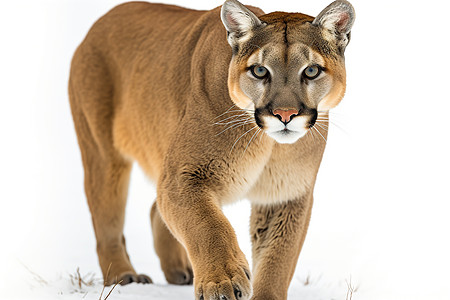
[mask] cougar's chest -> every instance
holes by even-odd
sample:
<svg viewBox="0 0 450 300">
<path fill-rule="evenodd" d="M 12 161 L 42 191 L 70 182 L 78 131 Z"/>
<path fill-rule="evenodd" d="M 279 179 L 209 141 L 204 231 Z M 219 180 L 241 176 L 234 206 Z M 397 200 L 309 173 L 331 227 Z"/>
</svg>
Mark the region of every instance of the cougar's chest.
<svg viewBox="0 0 450 300">
<path fill-rule="evenodd" d="M 300 198 L 312 190 L 320 163 L 323 151 L 323 149 L 312 149 L 301 143 L 297 143 L 292 145 L 282 145 L 278 144 L 274 147 L 270 158 L 255 183 L 246 196 L 252 203 L 267 204 L 279 203 Z"/>
</svg>

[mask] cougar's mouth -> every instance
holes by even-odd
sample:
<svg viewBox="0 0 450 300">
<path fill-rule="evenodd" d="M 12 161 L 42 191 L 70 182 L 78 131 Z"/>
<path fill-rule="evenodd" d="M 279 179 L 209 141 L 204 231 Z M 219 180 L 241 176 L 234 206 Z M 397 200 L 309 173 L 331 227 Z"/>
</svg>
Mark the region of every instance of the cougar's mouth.
<svg viewBox="0 0 450 300">
<path fill-rule="evenodd" d="M 294 143 L 302 137 L 308 132 L 308 129 L 304 129 L 300 131 L 296 131 L 285 128 L 285 129 L 280 130 L 276 131 L 272 131 L 266 130 L 267 135 L 268 135 L 276 141 L 281 144 L 290 144 Z"/>
<path fill-rule="evenodd" d="M 309 114 L 298 114 L 288 120 L 282 119 L 282 117 L 271 113 L 263 113 L 256 111 L 255 114 L 255 120 L 258 126 L 262 129 L 272 138 L 279 143 L 284 144 L 290 144 L 294 143 L 299 139 L 303 137 L 314 125 L 316 121 L 317 117 L 317 113 Z"/>
</svg>

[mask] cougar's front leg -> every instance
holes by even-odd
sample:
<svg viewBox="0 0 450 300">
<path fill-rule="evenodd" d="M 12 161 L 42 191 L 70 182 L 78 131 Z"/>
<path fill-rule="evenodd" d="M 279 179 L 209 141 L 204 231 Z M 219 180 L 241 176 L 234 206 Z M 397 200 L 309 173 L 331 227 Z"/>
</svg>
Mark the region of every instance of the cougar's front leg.
<svg viewBox="0 0 450 300">
<path fill-rule="evenodd" d="M 185 284 L 192 284 L 193 278 L 192 268 L 185 249 L 176 239 L 169 230 L 162 219 L 159 211 L 155 202 L 152 207 L 151 212 L 151 225 L 153 234 L 154 248 L 160 260 L 161 267 L 165 275 L 167 281 L 172 284 L 184 285 Z"/>
<path fill-rule="evenodd" d="M 233 300 L 250 299 L 252 292 L 248 262 L 238 246 L 237 239 L 231 225 L 222 212 L 212 193 L 200 184 L 179 184 L 176 188 L 172 185 L 159 185 L 158 191 L 157 205 L 162 217 L 175 237 L 185 246 L 193 268 L 196 300 Z"/>
<path fill-rule="evenodd" d="M 287 299 L 287 291 L 295 269 L 299 254 L 305 238 L 309 222 L 312 205 L 312 195 L 307 197 L 281 204 L 271 205 L 252 205 L 251 222 L 251 230 L 253 261 L 253 279 L 254 294 L 252 300 L 278 300 Z"/>
</svg>

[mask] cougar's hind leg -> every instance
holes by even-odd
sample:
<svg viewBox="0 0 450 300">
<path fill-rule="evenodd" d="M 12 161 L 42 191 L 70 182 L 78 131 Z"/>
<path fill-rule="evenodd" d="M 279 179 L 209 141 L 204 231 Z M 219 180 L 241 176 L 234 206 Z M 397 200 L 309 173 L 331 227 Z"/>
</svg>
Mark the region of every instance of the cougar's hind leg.
<svg viewBox="0 0 450 300">
<path fill-rule="evenodd" d="M 147 276 L 137 274 L 131 264 L 126 250 L 125 239 L 123 234 L 123 230 L 129 178 L 131 167 L 131 162 L 127 161 L 116 152 L 111 149 L 101 151 L 102 146 L 97 144 L 85 130 L 84 135 L 80 140 L 80 147 L 82 150 L 82 155 L 85 173 L 85 190 L 94 227 L 97 243 L 97 251 L 100 264 L 105 282 L 108 285 L 121 281 L 121 284 L 127 284 L 133 282 L 151 283 L 151 279 Z"/>
<path fill-rule="evenodd" d="M 156 200 L 151 209 L 151 223 L 152 227 L 155 251 L 159 257 L 161 266 L 166 278 L 169 283 L 181 285 L 192 284 L 193 280 L 193 271 L 185 249 L 175 238 L 168 229 L 161 216 L 158 210 Z"/>
<path fill-rule="evenodd" d="M 128 179 L 131 168 L 130 163 L 115 161 L 107 161 L 97 157 L 91 159 L 85 166 L 85 188 L 94 227 L 97 243 L 97 251 L 100 264 L 105 282 L 109 285 L 121 280 L 126 284 L 127 283 L 135 280 L 136 273 L 131 264 L 125 246 L 125 239 L 123 235 L 123 230 L 126 200 L 126 191 L 128 184 Z M 109 275 L 107 273 L 110 266 Z"/>
<path fill-rule="evenodd" d="M 132 165 L 131 161 L 127 160 L 115 149 L 112 135 L 113 111 L 112 87 L 109 83 L 109 75 L 96 56 L 86 51 L 79 51 L 74 57 L 69 85 L 69 94 L 73 118 L 81 152 L 85 175 L 85 190 L 92 219 L 97 243 L 97 252 L 105 283 L 109 285 L 119 281 L 123 284 L 134 282 L 150 283 L 151 279 L 147 276 L 137 274 L 131 264 L 126 249 L 123 232 L 124 220 L 129 178 Z"/>
</svg>

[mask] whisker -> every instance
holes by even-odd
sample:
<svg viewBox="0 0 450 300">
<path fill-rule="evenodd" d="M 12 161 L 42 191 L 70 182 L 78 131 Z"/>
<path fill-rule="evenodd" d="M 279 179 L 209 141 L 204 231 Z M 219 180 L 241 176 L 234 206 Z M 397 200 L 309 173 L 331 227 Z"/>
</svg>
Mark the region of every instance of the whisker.
<svg viewBox="0 0 450 300">
<path fill-rule="evenodd" d="M 334 116 L 346 116 L 344 114 L 337 112 L 334 110 L 332 111 L 331 111 L 328 113 Z"/>
<path fill-rule="evenodd" d="M 328 112 L 332 115 L 332 116 L 331 120 L 329 115 L 325 116 L 320 116 L 316 119 L 319 121 L 326 121 L 339 129 L 343 132 L 347 134 L 348 134 L 346 130 L 344 129 L 342 124 L 339 124 L 339 123 L 336 117 L 339 116 L 343 116 L 343 114 L 340 114 L 333 111 Z M 323 124 L 322 122 L 322 126 L 326 126 Z"/>
<path fill-rule="evenodd" d="M 235 142 L 232 147 L 230 151 L 230 155 L 232 151 L 239 140 L 249 132 L 254 129 L 258 127 L 257 125 L 253 127 L 240 136 Z"/>
<path fill-rule="evenodd" d="M 241 120 L 247 120 L 252 118 L 245 116 L 236 116 L 236 117 L 227 121 L 222 121 L 214 123 L 213 125 L 226 125 L 234 123 Z"/>
<path fill-rule="evenodd" d="M 234 110 L 230 110 L 216 117 L 216 118 L 228 113 L 237 112 L 249 112 L 254 113 L 254 110 L 248 109 L 238 109 Z"/>
<path fill-rule="evenodd" d="M 260 141 L 261 141 L 263 136 L 264 136 L 264 131 L 265 130 L 261 129 Z"/>
<path fill-rule="evenodd" d="M 245 121 L 252 121 L 251 119 L 247 118 L 242 119 L 243 118 L 239 119 L 233 120 L 232 121 L 225 123 L 220 123 L 215 125 L 221 125 L 225 126 L 228 125 L 233 125 L 233 124 Z"/>
<path fill-rule="evenodd" d="M 220 115 L 216 117 L 215 118 L 215 119 L 218 118 L 227 113 L 234 107 L 237 105 L 235 104 L 232 105 L 232 106 L 223 113 Z"/>
<path fill-rule="evenodd" d="M 327 142 L 326 138 L 325 138 L 319 130 L 319 128 L 318 130 L 315 126 L 311 127 L 322 137 L 325 142 Z"/>
<path fill-rule="evenodd" d="M 220 124 L 225 121 L 230 119 L 234 119 L 232 118 L 236 119 L 240 117 L 251 117 L 246 115 L 248 114 L 246 113 L 241 113 L 243 114 L 235 115 L 231 116 L 224 119 L 216 122 L 212 124 Z"/>
<path fill-rule="evenodd" d="M 254 138 L 261 130 L 259 127 L 258 129 L 255 133 L 251 138 L 246 147 L 243 153 L 243 155 L 244 155 L 247 149 Z"/>
<path fill-rule="evenodd" d="M 342 127 L 343 126 L 338 123 L 340 122 L 336 122 L 336 119 L 332 118 L 334 119 L 329 120 L 329 123 L 341 130 L 343 132 L 347 134 L 348 134 L 346 130 Z"/>
<path fill-rule="evenodd" d="M 316 140 L 314 134 L 314 132 L 310 129 L 312 129 L 311 127 L 308 131 L 311 135 L 311 137 L 314 143 L 315 146 L 316 144 Z"/>
<path fill-rule="evenodd" d="M 315 119 L 323 122 L 328 122 L 330 119 L 319 118 Z"/>
<path fill-rule="evenodd" d="M 320 124 L 319 122 L 316 122 L 316 126 L 317 125 L 323 129 L 323 130 L 327 130 L 328 128 L 328 126 L 324 124 Z"/>
<path fill-rule="evenodd" d="M 311 131 L 312 131 L 314 138 L 316 136 L 316 132 L 317 132 L 316 128 L 313 126 L 312 128 L 311 126 Z"/>
<path fill-rule="evenodd" d="M 346 134 L 347 134 L 349 133 L 345 130 L 339 125 L 335 122 L 331 121 L 331 125 L 332 124 L 338 128 L 339 129 Z"/>
<path fill-rule="evenodd" d="M 345 120 L 349 119 L 343 114 L 341 114 L 334 112 L 330 115 L 330 116 L 332 120 L 336 121 L 341 122 L 341 120 Z"/>
<path fill-rule="evenodd" d="M 239 108 L 235 110 L 231 110 L 230 112 L 237 111 L 245 111 L 252 112 L 256 111 L 253 109 L 243 108 Z"/>
<path fill-rule="evenodd" d="M 249 108 L 253 106 L 254 108 L 254 104 L 255 103 L 251 102 L 246 106 L 247 107 L 241 108 L 241 110 L 253 112 L 254 114 L 254 109 L 251 109 Z"/>
<path fill-rule="evenodd" d="M 226 128 L 219 133 L 215 135 L 217 136 L 221 134 L 230 129 L 236 128 L 252 123 L 252 120 L 244 120 L 246 121 L 242 121 L 239 123 L 234 124 Z"/>
</svg>

